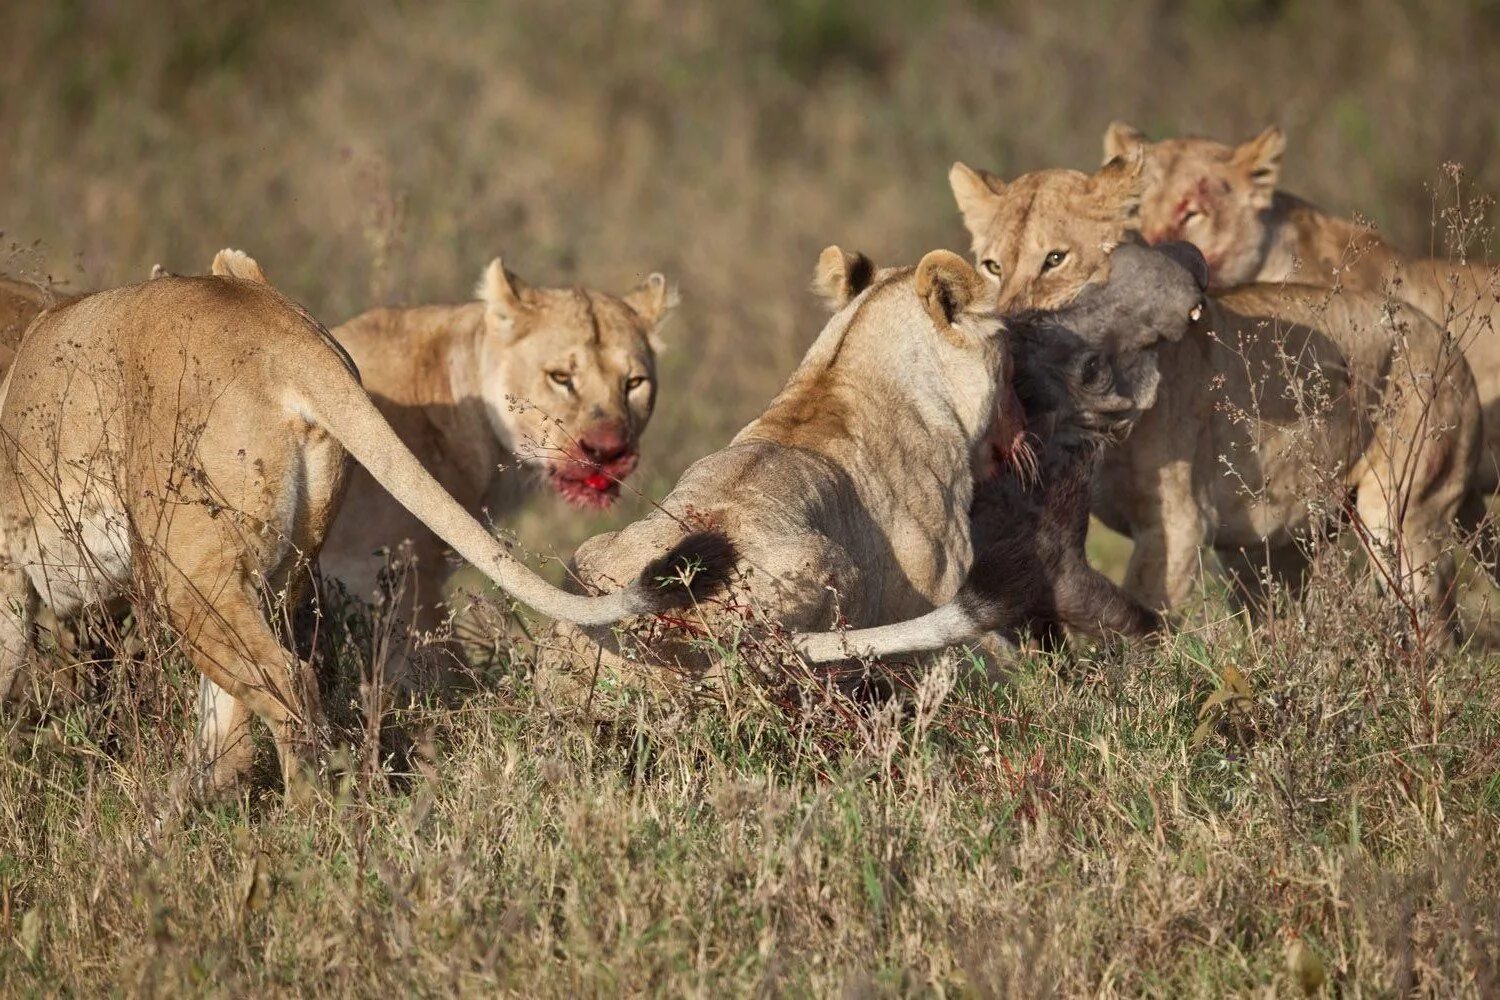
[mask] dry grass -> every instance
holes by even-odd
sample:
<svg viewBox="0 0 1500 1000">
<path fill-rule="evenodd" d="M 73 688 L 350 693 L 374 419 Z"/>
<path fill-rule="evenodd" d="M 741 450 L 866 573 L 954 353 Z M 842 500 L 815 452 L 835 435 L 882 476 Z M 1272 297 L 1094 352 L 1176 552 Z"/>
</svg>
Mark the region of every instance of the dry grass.
<svg viewBox="0 0 1500 1000">
<path fill-rule="evenodd" d="M 1412 654 L 1363 588 L 1336 573 L 1272 629 L 1250 634 L 1211 597 L 1167 648 L 1024 663 L 1002 684 L 949 660 L 897 713 L 819 696 L 771 705 L 750 684 L 695 712 L 622 700 L 608 728 L 548 717 L 533 706 L 524 661 L 501 645 L 477 695 L 459 705 L 416 707 L 395 720 L 417 737 L 408 777 L 392 782 L 354 712 L 379 626 L 354 609 L 329 615 L 330 711 L 343 709 L 343 774 L 314 805 L 290 812 L 268 791 L 159 827 L 167 773 L 182 763 L 194 680 L 150 628 L 135 657 L 100 656 L 77 681 L 85 696 L 0 727 L 0 992 L 214 994 L 738 992 L 1209 995 L 1294 992 L 1317 971 L 1342 995 L 1495 995 L 1500 954 L 1500 720 L 1495 656 L 1474 650 L 1436 660 Z M 29 4 L 8 14 L 0 45 L 0 219 L 14 268 L 49 272 L 80 289 L 142 278 L 154 261 L 194 271 L 226 243 L 253 251 L 277 282 L 331 323 L 378 301 L 457 299 L 495 251 L 537 282 L 582 280 L 621 290 L 658 267 L 684 287 L 640 489 L 658 497 L 686 464 L 725 441 L 779 386 L 818 326 L 818 308 L 802 290 L 818 248 L 835 241 L 895 263 L 964 240 L 943 177 L 955 157 L 1011 174 L 1049 164 L 1093 165 L 1107 120 L 1235 136 L 1278 118 L 1291 133 L 1287 186 L 1332 207 L 1377 218 L 1407 248 L 1441 243 L 1444 229 L 1425 184 L 1448 159 L 1476 165 L 1475 187 L 1500 193 L 1498 18 L 1493 4 L 1283 4 L 1258 0 L 1020 6 L 788 0 L 735 7 L 524 3 L 506 7 L 259 3 Z M 545 501 L 519 527 L 532 548 L 561 553 L 606 522 L 563 515 Z M 1232 665 L 1250 694 L 1224 700 L 1198 718 Z"/>
<path fill-rule="evenodd" d="M 106 986 L 154 993 L 607 992 L 904 992 L 969 990 L 993 995 L 1293 992 L 1286 954 L 1296 942 L 1346 994 L 1484 995 L 1493 992 L 1500 811 L 1492 661 L 1470 656 L 1419 664 L 1379 629 L 1352 628 L 1347 586 L 1314 595 L 1296 626 L 1268 641 L 1228 621 L 1182 633 L 1167 650 L 1024 664 L 1002 685 L 951 661 L 930 672 L 901 712 L 870 710 L 813 694 L 797 709 L 772 707 L 745 687 L 694 713 L 620 701 L 615 724 L 597 729 L 546 716 L 531 704 L 524 672 L 499 664 L 483 694 L 458 707 L 413 710 L 401 720 L 419 739 L 412 780 L 393 789 L 363 766 L 370 749 L 355 736 L 346 775 L 314 806 L 286 812 L 273 792 L 190 816 L 183 827 L 154 833 L 164 773 L 180 761 L 190 678 L 140 663 L 112 681 L 106 706 L 56 711 L 40 728 L 13 727 L 1 769 L 0 982 L 8 989 L 93 993 Z M 1198 716 L 1231 665 L 1245 672 L 1250 695 Z"/>
</svg>

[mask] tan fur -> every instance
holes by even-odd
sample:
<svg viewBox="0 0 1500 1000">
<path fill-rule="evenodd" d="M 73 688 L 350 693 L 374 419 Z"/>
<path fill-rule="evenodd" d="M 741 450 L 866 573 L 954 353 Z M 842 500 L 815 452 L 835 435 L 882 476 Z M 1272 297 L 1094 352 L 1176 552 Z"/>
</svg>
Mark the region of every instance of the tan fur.
<svg viewBox="0 0 1500 1000">
<path fill-rule="evenodd" d="M 956 162 L 950 173 L 950 183 L 972 241 L 972 249 L 981 269 L 1000 282 L 999 308 L 1004 312 L 1025 308 L 1054 309 L 1067 304 L 1085 283 L 1106 278 L 1109 256 L 1134 218 L 1143 181 L 1141 160 L 1137 157 L 1114 161 L 1092 176 L 1073 170 L 1045 170 L 1027 174 L 1007 184 L 992 174 Z M 1063 253 L 1061 264 L 1048 266 L 1049 254 Z"/>
<path fill-rule="evenodd" d="M 1215 299 L 1198 332 L 1160 350 L 1160 395 L 1125 444 L 1108 455 L 1099 481 L 1096 514 L 1136 540 L 1125 586 L 1135 597 L 1153 607 L 1174 608 L 1191 592 L 1200 545 L 1210 544 L 1229 554 L 1240 548 L 1291 550 L 1295 537 L 1315 526 L 1305 497 L 1349 490 L 1367 527 L 1384 542 L 1400 541 L 1404 564 L 1390 573 L 1421 577 L 1418 588 L 1435 616 L 1452 620 L 1452 560 L 1443 549 L 1478 455 L 1479 417 L 1472 376 L 1462 358 L 1446 348 L 1440 329 L 1413 308 L 1389 314 L 1377 296 L 1294 287 L 1256 286 Z M 1042 247 L 1116 242 L 1129 238 L 1136 193 L 1116 183 L 1112 202 L 1074 172 L 1048 170 L 988 190 L 982 216 L 966 208 L 965 221 L 988 217 L 992 227 L 972 232 L 977 255 L 1008 262 Z M 1011 302 L 1023 307 L 1067 301 L 1108 266 L 1104 261 L 1026 283 L 1024 272 L 1007 285 Z M 1290 388 L 1313 372 L 1312 384 L 1327 384 L 1335 402 L 1327 416 L 1293 408 Z M 1112 159 L 1100 174 L 1118 179 L 1120 159 Z M 1282 362 L 1276 343 L 1305 368 Z"/>
<path fill-rule="evenodd" d="M 477 290 L 481 300 L 465 305 L 370 310 L 332 331 L 350 353 L 377 408 L 427 468 L 470 514 L 506 517 L 527 480 L 559 485 L 561 476 L 591 467 L 579 446 L 599 426 L 617 427 L 630 454 L 612 469 L 621 480 L 634 465 L 640 436 L 653 412 L 656 381 L 652 337 L 676 303 L 676 294 L 658 273 L 621 299 L 586 288 L 551 289 L 527 287 L 496 260 L 485 268 Z M 355 470 L 344 509 L 323 550 L 322 568 L 363 598 L 373 596 L 382 562 L 375 550 L 411 539 L 416 563 L 405 594 L 406 612 L 421 629 L 432 628 L 441 616 L 441 587 L 450 570 L 444 543 L 361 470 Z M 572 386 L 558 386 L 548 375 L 553 372 L 569 373 Z M 602 507 L 619 495 L 615 485 L 607 495 L 594 490 Z"/>
<path fill-rule="evenodd" d="M 0 379 L 8 369 L 24 333 L 33 320 L 47 308 L 74 300 L 74 296 L 43 288 L 37 285 L 0 276 Z"/>
<path fill-rule="evenodd" d="M 9 372 L 0 424 L 0 694 L 10 690 L 29 653 L 34 616 L 43 602 L 61 615 L 127 598 L 159 609 L 204 677 L 198 744 L 210 786 L 225 787 L 242 775 L 250 762 L 248 728 L 252 713 L 270 724 L 289 780 L 301 773 L 323 725 L 309 666 L 281 647 L 266 621 L 264 599 L 281 593 L 294 600 L 309 561 L 316 558 L 343 495 L 347 452 L 461 554 L 511 593 L 544 612 L 599 623 L 659 606 L 657 596 L 637 585 L 607 597 L 582 599 L 551 587 L 516 561 L 425 472 L 369 401 L 347 356 L 308 313 L 272 289 L 250 259 L 221 253 L 217 266 L 226 276 L 167 277 L 95 294 L 46 312 L 32 325 Z"/>
<path fill-rule="evenodd" d="M 858 626 L 912 618 L 949 599 L 963 580 L 971 558 L 967 512 L 973 490 L 973 474 L 995 411 L 997 381 L 1009 375 L 1009 353 L 990 285 L 956 254 L 934 250 L 913 270 L 850 266 L 860 258 L 830 247 L 819 260 L 814 287 L 840 306 L 778 397 L 724 449 L 693 464 L 657 511 L 634 524 L 587 541 L 575 554 L 579 578 L 592 587 L 633 575 L 681 531 L 680 521 L 720 526 L 739 549 L 741 575 L 730 600 L 701 606 L 695 620 L 711 622 L 719 636 L 731 636 L 748 623 L 764 641 L 766 621 L 794 631 L 829 628 L 838 614 Z M 544 641 L 538 687 L 555 697 L 589 690 L 596 672 L 654 687 L 684 676 L 706 682 L 722 664 L 722 657 L 652 635 L 652 665 L 623 658 L 618 638 L 607 630 L 562 628 Z"/>
<path fill-rule="evenodd" d="M 1193 136 L 1151 142 L 1139 131 L 1117 122 L 1105 133 L 1105 155 L 1112 158 L 1135 148 L 1149 163 L 1139 225 L 1149 242 L 1185 238 L 1198 245 L 1209 261 L 1215 288 L 1249 282 L 1295 282 L 1390 293 L 1448 328 L 1457 339 L 1474 374 L 1484 415 L 1486 450 L 1477 468 L 1476 489 L 1490 494 L 1500 489 L 1500 269 L 1492 265 L 1407 256 L 1386 242 L 1374 229 L 1334 216 L 1277 188 L 1285 139 L 1274 126 L 1236 147 Z"/>
</svg>

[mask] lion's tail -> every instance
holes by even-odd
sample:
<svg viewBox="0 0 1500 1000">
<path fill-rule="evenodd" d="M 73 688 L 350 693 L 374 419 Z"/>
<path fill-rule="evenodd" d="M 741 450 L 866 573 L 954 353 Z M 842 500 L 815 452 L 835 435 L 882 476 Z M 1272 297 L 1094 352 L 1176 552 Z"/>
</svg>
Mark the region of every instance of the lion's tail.
<svg viewBox="0 0 1500 1000">
<path fill-rule="evenodd" d="M 813 663 L 823 663 L 855 658 L 882 657 L 933 650 L 976 641 L 999 625 L 983 613 L 984 608 L 971 600 L 966 589 L 953 600 L 924 615 L 898 623 L 841 632 L 802 633 L 792 636 L 791 641 L 805 659 Z"/>
<path fill-rule="evenodd" d="M 687 534 L 666 554 L 649 564 L 631 585 L 619 591 L 599 596 L 572 595 L 547 582 L 513 556 L 428 473 L 375 407 L 353 373 L 330 350 L 327 365 L 288 366 L 292 409 L 333 435 L 385 490 L 466 560 L 486 574 L 495 584 L 544 615 L 582 625 L 604 625 L 632 615 L 654 613 L 686 606 L 720 586 L 737 560 L 734 546 L 721 531 L 699 531 Z"/>
</svg>

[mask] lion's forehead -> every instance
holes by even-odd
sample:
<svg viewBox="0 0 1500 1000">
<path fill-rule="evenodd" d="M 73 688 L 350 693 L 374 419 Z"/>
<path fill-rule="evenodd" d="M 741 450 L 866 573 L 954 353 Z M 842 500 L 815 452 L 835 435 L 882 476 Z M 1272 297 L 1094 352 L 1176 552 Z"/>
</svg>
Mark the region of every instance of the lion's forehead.
<svg viewBox="0 0 1500 1000">
<path fill-rule="evenodd" d="M 547 365 L 564 356 L 572 356 L 577 364 L 597 368 L 625 368 L 636 362 L 650 359 L 652 352 L 646 326 L 628 305 L 610 296 L 582 290 L 545 290 L 529 308 L 516 341 L 516 355 Z"/>
<path fill-rule="evenodd" d="M 1089 186 L 1089 177 L 1075 171 L 1044 171 L 1021 177 L 1006 188 L 997 205 L 995 224 L 987 235 L 991 247 L 1013 261 L 1026 250 L 1046 252 L 1058 245 L 1060 240 L 1082 245 L 1119 239 L 1121 226 L 1098 218 L 1103 200 Z"/>
<path fill-rule="evenodd" d="M 654 355 L 647 336 L 637 323 L 607 308 L 586 308 L 578 304 L 560 303 L 553 309 L 538 309 L 528 319 L 529 330 L 511 347 L 505 367 L 507 390 L 514 395 L 535 401 L 541 409 L 526 409 L 515 416 L 522 421 L 560 420 L 568 427 L 575 421 L 595 418 L 599 412 L 619 416 L 629 407 L 624 389 L 626 379 L 653 373 Z M 560 395 L 551 381 L 553 373 L 561 371 L 573 377 L 573 388 L 570 394 Z"/>
<path fill-rule="evenodd" d="M 1233 148 L 1209 140 L 1183 139 L 1157 144 L 1150 153 L 1156 165 L 1157 184 L 1151 186 L 1163 192 L 1178 192 L 1196 185 L 1201 180 L 1209 177 L 1225 181 L 1231 180 L 1235 172 L 1233 168 Z"/>
</svg>

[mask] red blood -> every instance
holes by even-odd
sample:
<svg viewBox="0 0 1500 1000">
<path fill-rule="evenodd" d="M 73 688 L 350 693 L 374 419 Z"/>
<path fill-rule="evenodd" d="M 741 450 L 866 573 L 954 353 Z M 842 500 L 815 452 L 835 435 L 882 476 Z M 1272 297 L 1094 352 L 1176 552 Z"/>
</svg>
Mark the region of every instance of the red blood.
<svg viewBox="0 0 1500 1000">
<path fill-rule="evenodd" d="M 584 481 L 585 485 L 594 490 L 599 492 L 603 492 L 609 489 L 612 483 L 610 479 L 601 472 L 595 471 L 587 476 Z"/>
</svg>

